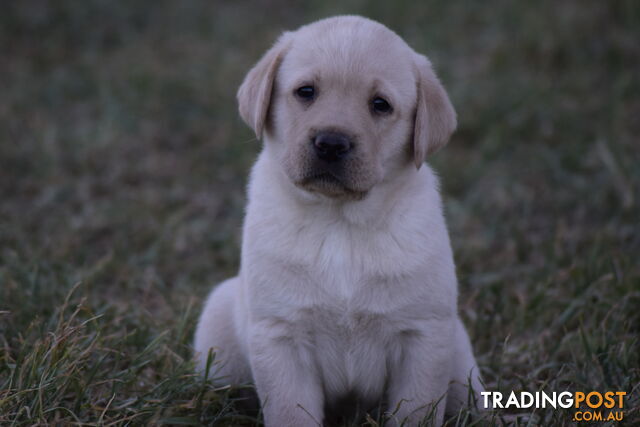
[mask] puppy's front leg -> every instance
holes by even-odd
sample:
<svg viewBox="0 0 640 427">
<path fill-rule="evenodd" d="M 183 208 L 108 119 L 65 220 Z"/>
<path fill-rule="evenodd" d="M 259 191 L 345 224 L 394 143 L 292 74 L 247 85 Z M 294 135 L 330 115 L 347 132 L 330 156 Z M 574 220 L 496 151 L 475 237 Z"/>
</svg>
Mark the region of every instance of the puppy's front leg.
<svg viewBox="0 0 640 427">
<path fill-rule="evenodd" d="M 391 371 L 388 393 L 389 412 L 395 412 L 392 417 L 391 425 L 401 425 L 404 420 L 408 426 L 417 426 L 424 417 L 434 411 L 433 424 L 442 425 L 445 409 L 447 388 L 449 380 L 452 355 L 452 319 L 429 321 L 427 325 L 416 331 L 408 332 L 402 337 L 401 352 L 399 359 Z"/>
<path fill-rule="evenodd" d="M 266 427 L 292 427 L 321 426 L 323 419 L 323 407 L 324 403 L 322 389 L 310 349 L 288 332 L 286 327 L 276 321 L 263 321 L 252 325 L 250 348 L 250 360 L 257 391 L 262 404 Z"/>
</svg>

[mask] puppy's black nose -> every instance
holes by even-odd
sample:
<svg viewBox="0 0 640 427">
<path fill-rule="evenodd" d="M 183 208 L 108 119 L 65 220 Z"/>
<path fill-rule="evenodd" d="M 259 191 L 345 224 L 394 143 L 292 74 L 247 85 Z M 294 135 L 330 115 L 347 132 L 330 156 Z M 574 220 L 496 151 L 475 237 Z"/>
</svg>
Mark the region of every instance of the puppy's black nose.
<svg viewBox="0 0 640 427">
<path fill-rule="evenodd" d="M 343 157 L 351 150 L 352 146 L 350 138 L 345 134 L 337 132 L 320 132 L 311 139 L 317 156 L 321 159 L 328 162 L 332 162 L 340 160 Z"/>
</svg>

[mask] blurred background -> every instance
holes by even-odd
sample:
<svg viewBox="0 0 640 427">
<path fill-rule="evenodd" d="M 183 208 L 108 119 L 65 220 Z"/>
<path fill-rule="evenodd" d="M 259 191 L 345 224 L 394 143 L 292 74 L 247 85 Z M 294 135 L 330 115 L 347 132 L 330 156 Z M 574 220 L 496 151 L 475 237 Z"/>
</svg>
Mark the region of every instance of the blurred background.
<svg viewBox="0 0 640 427">
<path fill-rule="evenodd" d="M 457 110 L 460 124 L 449 145 L 429 161 L 442 177 L 442 190 L 460 278 L 460 309 L 470 331 L 489 390 L 628 390 L 627 422 L 638 421 L 640 269 L 640 3 L 632 0 L 536 2 L 450 0 L 366 2 L 358 0 L 301 2 L 279 1 L 66 1 L 27 0 L 4 2 L 0 16 L 0 421 L 47 422 L 54 420 L 167 422 L 232 424 L 257 422 L 234 407 L 233 398 L 190 375 L 190 339 L 202 298 L 216 282 L 237 272 L 247 173 L 261 146 L 238 117 L 235 93 L 246 72 L 282 31 L 334 14 L 361 14 L 384 23 L 430 57 Z M 533 414 L 538 422 L 568 422 L 571 412 Z"/>
</svg>

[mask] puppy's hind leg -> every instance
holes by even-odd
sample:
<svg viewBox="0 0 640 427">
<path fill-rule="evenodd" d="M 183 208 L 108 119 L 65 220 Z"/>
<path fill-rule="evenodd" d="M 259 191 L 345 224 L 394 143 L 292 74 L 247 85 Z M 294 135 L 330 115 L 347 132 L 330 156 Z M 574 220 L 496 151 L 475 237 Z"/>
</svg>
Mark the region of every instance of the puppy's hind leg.
<svg viewBox="0 0 640 427">
<path fill-rule="evenodd" d="M 197 370 L 204 375 L 206 370 L 209 351 L 215 352 L 215 358 L 209 372 L 209 378 L 219 385 L 236 385 L 251 382 L 251 372 L 247 357 L 239 340 L 238 320 L 241 320 L 242 313 L 238 312 L 240 302 L 237 298 L 237 294 L 240 290 L 239 278 L 236 277 L 225 281 L 213 289 L 209 295 L 197 325 L 194 344 L 196 354 Z"/>
<path fill-rule="evenodd" d="M 474 357 L 469 337 L 465 328 L 460 318 L 457 319 L 455 334 L 455 352 L 453 362 L 451 380 L 448 389 L 446 407 L 446 413 L 450 415 L 454 415 L 463 407 L 469 404 L 472 406 L 480 404 L 480 394 L 483 389 L 480 376 L 480 372 Z"/>
</svg>

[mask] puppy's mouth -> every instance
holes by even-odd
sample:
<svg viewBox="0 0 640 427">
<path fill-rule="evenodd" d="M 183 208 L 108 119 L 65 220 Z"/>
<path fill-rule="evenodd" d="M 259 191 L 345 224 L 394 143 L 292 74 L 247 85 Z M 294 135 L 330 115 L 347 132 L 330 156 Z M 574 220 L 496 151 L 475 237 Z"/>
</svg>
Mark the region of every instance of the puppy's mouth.
<svg viewBox="0 0 640 427">
<path fill-rule="evenodd" d="M 344 187 L 342 180 L 337 177 L 337 176 L 330 172 L 322 172 L 306 176 L 302 181 L 302 185 L 309 185 L 311 184 L 316 185 L 335 186 L 339 186 Z"/>
<path fill-rule="evenodd" d="M 363 199 L 367 192 L 350 188 L 341 178 L 330 172 L 326 171 L 308 175 L 296 184 L 297 186 L 302 188 L 307 191 L 312 192 L 319 193 L 332 198 L 343 199 L 358 200 Z"/>
</svg>

